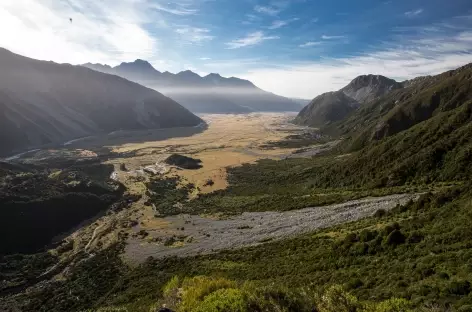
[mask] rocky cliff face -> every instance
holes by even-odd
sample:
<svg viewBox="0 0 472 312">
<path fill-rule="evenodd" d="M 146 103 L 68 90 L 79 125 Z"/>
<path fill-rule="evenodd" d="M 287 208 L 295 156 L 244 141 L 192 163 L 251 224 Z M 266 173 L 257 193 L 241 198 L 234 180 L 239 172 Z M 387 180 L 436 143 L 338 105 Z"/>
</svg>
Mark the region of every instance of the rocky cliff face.
<svg viewBox="0 0 472 312">
<path fill-rule="evenodd" d="M 353 80 L 345 87 L 340 90 L 346 94 L 346 95 L 354 99 L 360 103 L 367 103 L 376 99 L 394 90 L 399 89 L 403 87 L 401 83 L 399 83 L 392 79 L 379 75 L 362 75 L 357 77 Z"/>
</svg>

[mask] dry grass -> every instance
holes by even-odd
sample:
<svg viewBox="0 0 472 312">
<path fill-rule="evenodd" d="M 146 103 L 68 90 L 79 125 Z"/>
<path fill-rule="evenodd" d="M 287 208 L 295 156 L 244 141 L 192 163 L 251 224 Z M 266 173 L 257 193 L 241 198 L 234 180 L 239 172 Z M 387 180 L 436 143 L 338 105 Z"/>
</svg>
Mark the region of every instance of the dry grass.
<svg viewBox="0 0 472 312">
<path fill-rule="evenodd" d="M 291 117 L 284 114 L 275 114 L 223 115 L 206 115 L 202 117 L 209 125 L 206 131 L 187 137 L 171 138 L 166 140 L 124 144 L 112 146 L 112 150 L 118 153 L 135 152 L 135 156 L 126 158 L 115 159 L 110 162 L 117 166 L 123 162 L 129 170 L 133 170 L 162 161 L 171 153 L 179 153 L 200 159 L 203 167 L 197 170 L 171 170 L 167 175 L 178 175 L 185 178 L 187 182 L 193 183 L 200 188 L 200 192 L 207 193 L 226 188 L 227 184 L 226 168 L 252 162 L 264 158 L 277 158 L 291 152 L 293 149 L 264 149 L 260 147 L 264 142 L 282 140 L 288 133 L 281 131 L 280 125 L 285 124 Z M 205 182 L 210 179 L 215 183 L 211 186 L 205 186 Z M 126 176 L 122 173 L 118 173 L 120 181 Z"/>
</svg>

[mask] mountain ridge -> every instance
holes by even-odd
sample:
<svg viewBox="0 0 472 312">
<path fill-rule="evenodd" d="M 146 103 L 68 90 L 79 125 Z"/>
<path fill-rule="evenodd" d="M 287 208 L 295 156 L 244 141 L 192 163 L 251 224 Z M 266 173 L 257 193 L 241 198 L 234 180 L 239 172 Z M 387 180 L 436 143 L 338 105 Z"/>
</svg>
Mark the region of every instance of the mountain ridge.
<svg viewBox="0 0 472 312">
<path fill-rule="evenodd" d="M 91 69 L 116 75 L 136 82 L 159 91 L 175 100 L 191 111 L 198 113 L 244 113 L 254 111 L 299 111 L 301 107 L 298 103 L 287 98 L 260 89 L 250 81 L 234 77 L 223 77 L 217 73 L 211 73 L 203 77 L 190 70 L 185 70 L 174 74 L 167 71 L 162 73 L 156 69 L 150 64 L 143 67 L 142 60 L 135 60 L 134 62 L 124 63 L 114 67 L 102 64 L 86 63 L 82 65 Z"/>
<path fill-rule="evenodd" d="M 395 90 L 403 88 L 403 85 L 394 80 L 381 75 L 368 74 L 358 76 L 352 80 L 349 84 L 337 91 L 324 93 L 316 97 L 306 106 L 300 111 L 294 122 L 301 125 L 320 127 L 326 126 L 334 122 L 340 121 L 359 108 Z"/>
</svg>

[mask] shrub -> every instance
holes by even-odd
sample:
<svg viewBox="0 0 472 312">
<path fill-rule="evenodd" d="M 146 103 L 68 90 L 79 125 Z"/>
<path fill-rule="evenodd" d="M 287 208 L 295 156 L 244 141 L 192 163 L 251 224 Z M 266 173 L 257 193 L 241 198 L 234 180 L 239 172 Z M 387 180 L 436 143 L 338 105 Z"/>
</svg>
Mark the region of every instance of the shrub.
<svg viewBox="0 0 472 312">
<path fill-rule="evenodd" d="M 195 307 L 192 311 L 199 312 L 243 312 L 248 311 L 246 307 L 246 302 L 245 297 L 242 291 L 238 289 L 230 288 L 226 288 L 224 289 L 219 289 L 206 296 L 202 302 Z"/>
<path fill-rule="evenodd" d="M 400 228 L 399 224 L 395 222 L 395 223 L 390 224 L 386 226 L 383 230 L 384 237 L 388 235 L 395 230 L 399 230 Z"/>
<path fill-rule="evenodd" d="M 386 210 L 383 209 L 379 209 L 374 213 L 374 217 L 379 218 L 381 218 L 387 215 L 387 214 Z"/>
<path fill-rule="evenodd" d="M 181 302 L 178 310 L 182 312 L 193 312 L 195 308 L 199 306 L 200 302 L 204 301 L 205 297 L 218 290 L 223 289 L 231 288 L 233 289 L 237 287 L 236 283 L 223 278 L 213 278 L 201 276 L 199 276 L 189 279 L 185 279 L 182 284 L 182 291 Z M 217 302 L 218 296 L 212 298 L 211 302 L 207 303 L 210 305 L 212 301 L 215 305 Z M 223 295 L 220 292 L 219 295 Z"/>
<path fill-rule="evenodd" d="M 410 304 L 407 300 L 403 299 L 394 298 L 387 300 L 380 303 L 375 307 L 374 311 L 377 312 L 410 312 Z"/>
<path fill-rule="evenodd" d="M 386 240 L 386 244 L 395 246 L 396 245 L 403 244 L 405 241 L 405 236 L 402 232 L 398 230 L 394 230 L 387 236 Z"/>
<path fill-rule="evenodd" d="M 469 294 L 471 290 L 471 286 L 469 281 L 452 281 L 449 286 L 448 288 L 448 292 L 455 295 L 465 295 Z"/>
<path fill-rule="evenodd" d="M 423 235 L 417 232 L 412 232 L 409 236 L 407 240 L 408 244 L 413 244 L 421 242 L 423 239 L 424 238 Z"/>
<path fill-rule="evenodd" d="M 373 231 L 365 229 L 360 232 L 359 237 L 361 242 L 368 242 L 374 239 L 378 235 L 377 231 L 373 230 Z"/>
<path fill-rule="evenodd" d="M 317 307 L 320 312 L 353 312 L 360 311 L 361 305 L 354 296 L 344 291 L 344 289 L 340 286 L 337 285 L 329 287 L 326 291 L 321 297 Z"/>
</svg>

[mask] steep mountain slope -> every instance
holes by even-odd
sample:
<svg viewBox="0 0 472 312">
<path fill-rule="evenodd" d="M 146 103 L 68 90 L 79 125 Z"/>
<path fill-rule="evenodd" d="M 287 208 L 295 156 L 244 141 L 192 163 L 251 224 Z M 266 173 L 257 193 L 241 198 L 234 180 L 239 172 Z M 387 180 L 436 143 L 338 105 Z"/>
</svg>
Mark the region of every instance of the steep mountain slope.
<svg viewBox="0 0 472 312">
<path fill-rule="evenodd" d="M 371 102 L 395 90 L 403 88 L 402 84 L 381 75 L 363 75 L 355 78 L 346 86 L 338 91 L 334 92 L 329 92 L 321 95 L 316 98 L 300 112 L 295 122 L 301 125 L 316 126 L 321 126 L 342 120 L 359 107 Z"/>
<path fill-rule="evenodd" d="M 354 99 L 360 103 L 366 103 L 376 99 L 392 91 L 392 90 L 399 89 L 403 87 L 401 83 L 399 83 L 392 79 L 379 75 L 362 75 L 357 77 L 353 80 L 345 87 L 340 90 L 346 94 L 346 95 Z"/>
<path fill-rule="evenodd" d="M 199 125 L 201 120 L 174 101 L 155 91 L 119 77 L 98 72 L 79 66 L 34 60 L 0 49 L 0 132 L 0 154 L 6 154 L 17 150 L 48 143 L 57 143 L 75 138 L 103 132 L 109 132 L 120 129 L 164 128 Z"/>
<path fill-rule="evenodd" d="M 447 112 L 455 113 L 457 109 L 462 109 L 472 98 L 472 64 L 432 77 L 422 77 L 405 88 L 396 90 L 385 96 L 362 107 L 348 118 L 335 126 L 343 134 L 353 137 L 353 147 L 360 148 L 372 140 L 377 140 L 397 134 L 433 117 L 439 116 Z M 451 120 L 446 122 L 451 125 Z"/>
<path fill-rule="evenodd" d="M 335 92 L 330 92 L 322 94 L 311 101 L 308 105 L 303 108 L 295 119 L 295 123 L 309 126 L 320 127 L 335 121 L 341 120 L 356 109 L 359 105 L 359 103 L 346 95 L 341 91 L 337 91 Z"/>
<path fill-rule="evenodd" d="M 148 62 L 140 60 L 128 63 L 123 63 L 113 68 L 107 65 L 86 63 L 83 66 L 99 71 L 114 74 L 139 83 L 155 89 L 174 99 L 193 112 L 206 113 L 240 113 L 254 111 L 299 111 L 300 105 L 290 99 L 261 90 L 249 81 L 233 77 L 225 78 L 214 72 L 203 77 L 189 70 L 184 71 L 174 74 L 167 72 L 162 73 L 155 69 Z"/>
</svg>

